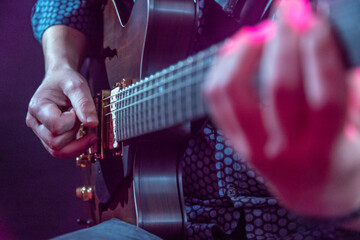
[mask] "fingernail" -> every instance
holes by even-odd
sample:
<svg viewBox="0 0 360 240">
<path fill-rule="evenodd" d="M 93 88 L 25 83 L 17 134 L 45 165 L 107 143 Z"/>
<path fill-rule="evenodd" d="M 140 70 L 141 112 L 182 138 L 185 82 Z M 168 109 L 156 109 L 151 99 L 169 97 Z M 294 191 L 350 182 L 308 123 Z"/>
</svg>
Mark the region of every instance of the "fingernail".
<svg viewBox="0 0 360 240">
<path fill-rule="evenodd" d="M 86 121 L 86 125 L 91 126 L 89 127 L 96 126 L 98 124 L 98 120 L 97 117 L 93 116 L 88 116 L 90 117 L 87 117 Z"/>
<path fill-rule="evenodd" d="M 307 29 L 310 23 L 311 15 L 311 8 L 310 3 L 309 3 L 305 0 L 284 0 L 280 2 L 279 7 L 279 18 L 289 24 L 293 27 L 298 30 L 303 31 Z"/>
<path fill-rule="evenodd" d="M 243 28 L 239 31 L 229 40 L 221 47 L 220 51 L 220 55 L 226 55 L 237 51 L 239 47 L 243 46 L 242 45 L 242 39 L 247 41 L 248 43 L 253 44 L 260 44 L 272 38 L 276 33 L 276 29 L 274 23 L 271 21 L 265 21 L 260 24 L 256 26 L 252 27 L 248 26 Z"/>
<path fill-rule="evenodd" d="M 274 23 L 271 21 L 265 21 L 260 24 L 259 25 L 248 29 L 250 38 L 253 43 L 261 43 L 271 39 L 272 38 L 276 35 L 276 29 Z"/>
</svg>

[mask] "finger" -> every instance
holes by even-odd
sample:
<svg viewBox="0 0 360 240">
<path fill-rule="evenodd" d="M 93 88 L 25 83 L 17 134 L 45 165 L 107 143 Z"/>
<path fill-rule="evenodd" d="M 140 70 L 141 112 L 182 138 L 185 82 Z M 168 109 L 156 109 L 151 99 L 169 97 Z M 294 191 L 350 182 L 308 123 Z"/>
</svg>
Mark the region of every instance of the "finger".
<svg viewBox="0 0 360 240">
<path fill-rule="evenodd" d="M 266 136 L 264 135 L 259 106 L 259 100 L 254 81 L 254 76 L 258 66 L 263 43 L 270 33 L 269 29 L 271 29 L 272 23 L 267 22 L 256 28 L 248 28 L 241 31 L 234 37 L 230 45 L 225 45 L 221 53 L 220 60 L 220 65 L 210 72 L 210 78 L 206 87 L 206 94 L 210 102 L 210 107 L 214 117 L 220 128 L 224 130 L 226 136 L 233 142 L 240 141 L 239 145 L 250 146 L 250 154 L 252 159 L 257 158 L 256 154 L 261 155 Z M 246 140 L 239 140 L 244 135 L 246 136 Z M 252 150 L 257 148 L 257 151 Z"/>
<path fill-rule="evenodd" d="M 59 150 L 65 146 L 72 141 L 75 137 L 79 128 L 80 124 L 78 121 L 74 128 L 60 135 L 53 135 L 51 131 L 46 128 L 46 126 L 40 123 L 29 113 L 27 113 L 26 122 L 29 127 L 31 127 L 35 134 L 40 138 L 43 143 L 43 144 L 47 146 L 47 149 Z"/>
<path fill-rule="evenodd" d="M 279 8 L 279 17 L 277 23 L 277 34 L 265 47 L 263 60 L 261 69 L 265 96 L 265 101 L 268 105 L 263 112 L 267 130 L 269 137 L 266 147 L 266 153 L 268 157 L 274 158 L 286 151 L 289 146 L 296 146 L 295 142 L 301 134 L 304 123 L 303 112 L 304 114 L 305 101 L 301 79 L 301 67 L 299 48 L 299 36 L 303 30 L 304 26 L 307 21 L 306 17 L 310 15 L 310 7 L 302 1 L 292 1 L 284 1 Z"/>
<path fill-rule="evenodd" d="M 43 142 L 42 142 L 44 146 L 47 150 L 53 157 L 60 158 L 70 158 L 78 156 L 81 154 L 88 148 L 92 145 L 96 143 L 98 139 L 96 135 L 97 134 L 89 134 L 79 139 L 74 140 L 68 144 L 63 148 L 59 150 L 55 150 L 50 148 Z"/>
<path fill-rule="evenodd" d="M 217 68 L 210 71 L 207 78 L 209 80 L 205 86 L 205 94 L 208 102 L 210 111 L 212 118 L 218 129 L 224 131 L 226 138 L 230 140 L 232 144 L 236 151 L 242 155 L 242 157 L 249 158 L 249 146 L 243 134 L 242 128 L 239 124 L 234 111 L 233 106 L 226 94 L 225 90 L 218 86 L 223 80 L 227 78 L 226 74 L 230 72 L 232 68 L 227 69 L 235 63 L 235 61 L 231 60 L 235 57 L 224 58 L 220 56 L 214 64 Z M 220 73 L 219 69 L 223 69 Z"/>
<path fill-rule="evenodd" d="M 27 111 L 26 120 L 26 124 L 28 127 L 33 129 L 34 128 L 39 124 L 37 120 L 28 112 Z"/>
<path fill-rule="evenodd" d="M 43 124 L 39 124 L 34 130 L 34 131 L 39 138 L 50 148 L 54 150 L 60 150 L 75 139 L 77 133 L 79 128 L 79 124 L 73 129 L 60 135 L 56 136 L 52 135 L 52 134 Z"/>
<path fill-rule="evenodd" d="M 62 148 L 74 139 L 79 128 L 80 124 L 79 122 L 76 124 L 74 128 L 60 135 L 54 136 L 51 131 L 46 128 L 46 126 L 38 122 L 32 115 L 28 113 L 26 118 L 26 122 L 29 127 L 31 127 L 34 132 L 42 141 L 48 148 L 55 150 L 59 150 Z"/>
<path fill-rule="evenodd" d="M 52 138 L 50 131 L 46 129 L 44 125 L 38 123 L 36 119 L 34 118 L 28 113 L 27 116 L 26 121 L 29 127 L 31 127 L 36 135 L 38 136 L 46 150 L 53 156 L 59 158 L 66 158 L 75 157 L 83 153 L 85 149 L 89 147 L 97 141 L 97 137 L 96 134 L 89 134 L 80 139 L 76 140 L 74 138 L 77 132 L 78 128 L 77 128 L 62 135 Z"/>
<path fill-rule="evenodd" d="M 94 127 L 98 125 L 98 120 L 95 105 L 92 97 L 90 91 L 89 87 L 86 81 L 82 77 L 78 77 L 72 81 L 66 81 L 62 87 L 65 95 L 69 98 L 78 118 L 85 126 L 90 127 Z"/>
<path fill-rule="evenodd" d="M 348 96 L 347 109 L 348 111 L 347 116 L 350 124 L 352 124 L 355 128 L 360 130 L 360 69 L 359 67 L 354 70 L 351 70 L 348 77 L 348 89 L 349 93 Z"/>
<path fill-rule="evenodd" d="M 336 136 L 342 127 L 344 121 L 346 108 L 346 70 L 339 50 L 336 44 L 330 25 L 324 20 L 315 16 L 311 27 L 301 40 L 301 50 L 304 69 L 305 83 L 305 92 L 309 107 L 309 120 L 306 139 L 309 148 L 316 145 L 317 150 L 320 154 L 328 152 Z"/>
<path fill-rule="evenodd" d="M 36 119 L 41 123 L 44 124 L 47 129 L 54 135 L 60 135 L 74 128 L 75 124 L 76 124 L 77 118 L 74 110 L 70 110 L 68 111 L 62 112 L 59 108 L 55 103 L 48 100 L 44 100 L 35 104 L 32 100 L 29 105 L 29 113 Z"/>
</svg>

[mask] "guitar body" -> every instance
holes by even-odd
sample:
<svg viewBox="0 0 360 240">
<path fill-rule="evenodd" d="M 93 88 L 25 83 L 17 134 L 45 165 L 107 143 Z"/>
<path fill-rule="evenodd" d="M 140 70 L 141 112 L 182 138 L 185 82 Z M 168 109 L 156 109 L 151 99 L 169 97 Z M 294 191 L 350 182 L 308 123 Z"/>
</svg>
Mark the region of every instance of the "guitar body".
<svg viewBox="0 0 360 240">
<path fill-rule="evenodd" d="M 188 0 L 142 0 L 136 1 L 133 7 L 129 18 L 126 24 L 122 23 L 121 12 L 116 10 L 116 2 L 122 0 L 116 0 L 114 4 L 108 3 L 104 11 L 104 35 L 106 36 L 104 42 L 104 47 L 112 50 L 116 50 L 116 56 L 106 59 L 106 67 L 110 86 L 114 86 L 116 82 L 121 82 L 122 78 L 137 80 L 141 79 L 174 63 L 187 57 L 190 47 L 195 29 L 195 20 L 196 10 L 194 1 Z"/>
<path fill-rule="evenodd" d="M 102 139 L 102 146 L 106 145 L 102 159 L 97 159 L 89 171 L 92 176 L 90 182 L 95 185 L 96 195 L 93 206 L 96 223 L 115 217 L 127 222 L 138 226 L 165 239 L 180 239 L 184 237 L 184 226 L 186 219 L 181 182 L 181 157 L 186 137 L 189 132 L 187 125 L 182 125 L 170 129 L 124 141 L 118 146 L 114 147 L 110 144 L 104 144 Z M 104 10 L 104 33 L 105 37 L 103 54 L 105 58 L 107 77 L 111 87 L 119 83 L 133 83 L 177 61 L 186 57 L 191 47 L 193 34 L 195 30 L 194 25 L 196 14 L 196 6 L 193 0 L 136 0 L 134 5 L 124 10 L 120 9 L 121 0 L 118 2 L 109 0 Z"/>
</svg>

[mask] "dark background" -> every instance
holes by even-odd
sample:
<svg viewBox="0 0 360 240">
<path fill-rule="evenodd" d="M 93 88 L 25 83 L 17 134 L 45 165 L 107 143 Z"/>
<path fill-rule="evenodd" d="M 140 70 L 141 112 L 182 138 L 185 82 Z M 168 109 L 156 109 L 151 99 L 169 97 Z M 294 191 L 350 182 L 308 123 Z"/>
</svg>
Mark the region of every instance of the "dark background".
<svg viewBox="0 0 360 240">
<path fill-rule="evenodd" d="M 85 207 L 83 203 L 75 198 L 75 188 L 81 185 L 81 172 L 75 165 L 75 159 L 61 160 L 52 158 L 43 148 L 40 142 L 32 132 L 25 124 L 25 117 L 29 100 L 42 80 L 43 72 L 43 63 L 40 45 L 33 37 L 30 22 L 31 9 L 36 0 L 22 0 L 10 1 L 0 0 L 0 118 L 0 239 L 45 239 L 80 228 L 76 222 L 77 218 L 82 216 L 82 212 Z"/>
</svg>

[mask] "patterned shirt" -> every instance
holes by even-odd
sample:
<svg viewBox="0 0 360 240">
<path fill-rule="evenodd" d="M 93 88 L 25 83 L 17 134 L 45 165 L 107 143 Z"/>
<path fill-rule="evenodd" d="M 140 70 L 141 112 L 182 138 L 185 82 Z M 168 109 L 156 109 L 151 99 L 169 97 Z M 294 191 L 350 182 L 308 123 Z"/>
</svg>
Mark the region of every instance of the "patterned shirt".
<svg viewBox="0 0 360 240">
<path fill-rule="evenodd" d="M 187 218 L 187 239 L 264 239 L 268 240 L 287 239 L 301 240 L 322 239 L 360 239 L 360 233 L 345 230 L 326 223 L 321 224 L 302 218 L 280 206 L 278 202 L 267 190 L 264 180 L 248 162 L 239 156 L 232 150 L 231 145 L 224 137 L 220 131 L 215 129 L 210 121 L 206 121 L 198 132 L 189 138 L 183 158 L 183 187 Z M 93 42 L 98 42 L 97 36 L 101 28 L 101 13 L 102 1 L 92 0 L 38 0 L 33 10 L 32 23 L 35 37 L 40 41 L 43 33 L 48 27 L 58 24 L 68 25 L 82 32 Z M 221 9 L 214 2 L 206 0 L 198 0 L 199 17 L 196 22 L 198 29 L 196 50 L 202 49 L 223 37 L 230 34 L 240 27 L 223 13 L 219 13 L 216 8 Z M 213 34 L 216 30 L 222 28 L 222 34 Z M 219 15 L 214 15 L 215 11 Z"/>
</svg>

